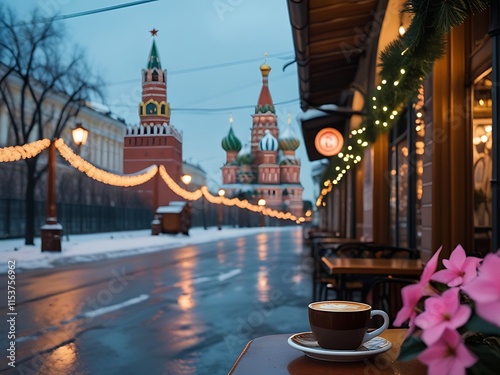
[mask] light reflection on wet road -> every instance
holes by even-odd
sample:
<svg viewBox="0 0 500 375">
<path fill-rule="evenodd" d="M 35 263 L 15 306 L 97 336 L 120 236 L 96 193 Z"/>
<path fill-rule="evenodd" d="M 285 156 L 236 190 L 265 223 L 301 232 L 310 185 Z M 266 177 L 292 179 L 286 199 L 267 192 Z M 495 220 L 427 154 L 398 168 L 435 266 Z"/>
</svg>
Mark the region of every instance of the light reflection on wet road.
<svg viewBox="0 0 500 375">
<path fill-rule="evenodd" d="M 54 269 L 18 273 L 17 296 L 17 354 L 18 373 L 61 374 L 162 374 L 182 375 L 201 374 L 227 374 L 245 344 L 252 338 L 268 334 L 297 332 L 309 330 L 307 319 L 307 305 L 310 301 L 310 272 L 306 246 L 302 246 L 302 233 L 300 228 L 291 227 L 271 232 L 137 256 L 64 266 Z M 6 316 L 5 299 L 0 302 L 0 314 Z M 5 325 L 1 326 L 0 337 L 6 337 Z M 7 363 L 3 360 L 0 367 L 5 370 Z M 7 285 L 2 275 L 2 285 Z"/>
</svg>

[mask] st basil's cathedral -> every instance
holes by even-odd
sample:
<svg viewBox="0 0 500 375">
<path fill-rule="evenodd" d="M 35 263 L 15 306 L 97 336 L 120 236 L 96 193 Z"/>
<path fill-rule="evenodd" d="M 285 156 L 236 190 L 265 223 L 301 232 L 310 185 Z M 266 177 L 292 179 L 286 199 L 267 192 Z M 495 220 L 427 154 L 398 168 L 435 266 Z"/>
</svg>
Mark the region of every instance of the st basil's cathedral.
<svg viewBox="0 0 500 375">
<path fill-rule="evenodd" d="M 271 67 L 265 63 L 260 66 L 262 78 L 262 87 L 252 119 L 250 143 L 243 146 L 241 141 L 235 135 L 231 121 L 228 134 L 223 138 L 221 144 L 226 154 L 226 161 L 222 169 L 222 187 L 227 197 L 236 197 L 247 200 L 255 204 L 262 198 L 266 200 L 266 207 L 291 213 L 298 217 L 303 215 L 303 203 L 302 198 L 303 188 L 300 182 L 300 170 L 301 164 L 295 153 L 300 144 L 299 139 L 295 136 L 290 128 L 290 117 L 284 130 L 280 133 L 278 126 L 278 120 L 268 84 Z"/>
</svg>

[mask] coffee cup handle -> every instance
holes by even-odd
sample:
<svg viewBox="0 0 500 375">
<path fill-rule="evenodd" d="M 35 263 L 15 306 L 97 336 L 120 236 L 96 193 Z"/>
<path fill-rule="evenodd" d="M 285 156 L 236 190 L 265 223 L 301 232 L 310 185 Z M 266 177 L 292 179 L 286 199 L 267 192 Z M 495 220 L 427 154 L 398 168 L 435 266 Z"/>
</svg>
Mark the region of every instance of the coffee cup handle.
<svg viewBox="0 0 500 375">
<path fill-rule="evenodd" d="M 388 327 L 389 323 L 389 318 L 386 312 L 381 310 L 373 310 L 372 309 L 370 318 L 371 318 L 376 315 L 379 315 L 383 317 L 384 321 L 383 325 L 382 326 L 371 332 L 367 332 L 364 337 L 362 343 L 364 343 L 379 335 L 381 333 Z"/>
</svg>

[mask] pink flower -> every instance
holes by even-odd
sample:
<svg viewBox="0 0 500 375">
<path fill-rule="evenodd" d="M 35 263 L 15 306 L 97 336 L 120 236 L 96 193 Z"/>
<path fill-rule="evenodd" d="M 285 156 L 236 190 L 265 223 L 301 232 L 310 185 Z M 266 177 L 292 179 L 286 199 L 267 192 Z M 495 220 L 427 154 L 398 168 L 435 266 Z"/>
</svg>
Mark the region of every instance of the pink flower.
<svg viewBox="0 0 500 375">
<path fill-rule="evenodd" d="M 500 253 L 495 254 L 487 254 L 478 270 L 478 276 L 468 284 L 461 289 L 476 303 L 476 313 L 485 320 L 494 324 L 500 327 L 500 279 L 499 275 L 500 269 Z"/>
<path fill-rule="evenodd" d="M 477 362 L 477 358 L 467 349 L 462 340 L 460 334 L 456 331 L 447 328 L 440 339 L 431 345 L 418 356 L 418 359 L 428 366 L 428 375 L 465 375 L 465 369 L 470 367 Z"/>
<path fill-rule="evenodd" d="M 415 325 L 423 329 L 422 334 L 422 339 L 426 345 L 430 345 L 439 340 L 445 329 L 455 329 L 465 325 L 471 314 L 471 309 L 469 306 L 460 304 L 459 293 L 459 288 L 446 289 L 441 296 L 430 297 L 425 300 L 425 311 L 415 318 Z"/>
<path fill-rule="evenodd" d="M 468 284 L 472 280 L 477 276 L 477 268 L 482 259 L 475 257 L 466 257 L 465 251 L 461 245 L 458 245 L 451 254 L 450 259 L 443 259 L 443 265 L 447 268 L 437 272 L 432 276 L 432 280 L 437 281 L 441 283 L 446 284 L 450 287 L 454 287 Z"/>
<path fill-rule="evenodd" d="M 410 329 L 408 334 L 411 334 L 413 325 L 413 321 L 417 314 L 415 309 L 420 299 L 424 296 L 431 296 L 436 295 L 435 291 L 430 287 L 429 281 L 436 270 L 440 252 L 443 248 L 439 248 L 426 265 L 421 276 L 420 280 L 417 284 L 405 286 L 401 292 L 403 305 L 401 309 L 398 313 L 393 323 L 394 326 L 401 326 L 405 321 L 410 320 Z"/>
</svg>

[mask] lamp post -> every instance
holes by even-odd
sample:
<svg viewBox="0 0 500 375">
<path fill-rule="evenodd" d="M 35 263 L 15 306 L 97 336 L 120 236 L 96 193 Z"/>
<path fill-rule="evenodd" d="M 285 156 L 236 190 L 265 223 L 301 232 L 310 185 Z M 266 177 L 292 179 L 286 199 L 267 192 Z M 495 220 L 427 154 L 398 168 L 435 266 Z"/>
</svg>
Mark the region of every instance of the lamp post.
<svg viewBox="0 0 500 375">
<path fill-rule="evenodd" d="M 264 215 L 262 211 L 263 211 L 265 204 L 266 206 L 266 201 L 261 195 L 261 197 L 258 201 L 258 205 L 261 209 L 260 212 L 260 225 L 261 227 L 265 226 Z"/>
<path fill-rule="evenodd" d="M 283 203 L 283 210 L 285 213 L 289 212 L 290 198 L 290 196 L 288 190 L 285 188 L 283 191 L 282 195 Z"/>
<path fill-rule="evenodd" d="M 45 224 L 42 225 L 41 230 L 41 251 L 54 251 L 61 252 L 61 237 L 63 226 L 57 221 L 56 192 L 56 157 L 55 140 L 52 140 L 48 150 L 48 165 L 47 186 L 46 215 Z M 73 140 L 78 147 L 86 143 L 88 135 L 88 131 L 83 127 L 81 123 L 78 123 L 76 128 L 72 130 Z"/>
<path fill-rule="evenodd" d="M 218 230 L 220 230 L 222 229 L 223 217 L 223 205 L 221 202 L 219 205 L 219 209 L 218 226 Z M 219 189 L 218 194 L 221 198 L 222 197 L 225 195 L 225 190 L 221 188 L 222 189 Z"/>
</svg>

